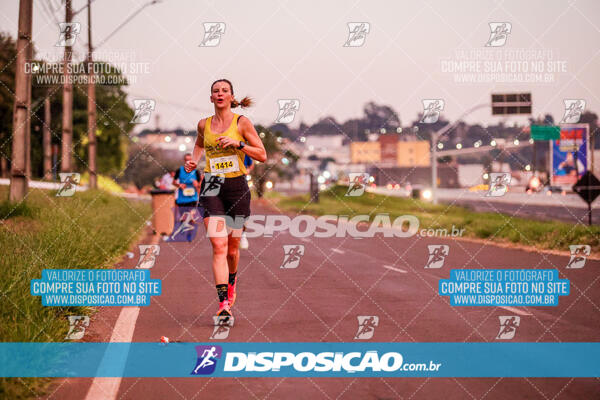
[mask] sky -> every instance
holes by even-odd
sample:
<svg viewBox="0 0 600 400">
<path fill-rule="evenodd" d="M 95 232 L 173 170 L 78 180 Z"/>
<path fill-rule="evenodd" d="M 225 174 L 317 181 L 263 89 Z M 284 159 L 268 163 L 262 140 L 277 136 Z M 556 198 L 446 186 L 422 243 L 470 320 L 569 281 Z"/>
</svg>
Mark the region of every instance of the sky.
<svg viewBox="0 0 600 400">
<path fill-rule="evenodd" d="M 155 99 L 161 128 L 195 129 L 198 120 L 212 114 L 213 109 L 209 99 L 210 84 L 219 77 L 232 80 L 237 99 L 249 94 L 255 101 L 255 106 L 237 112 L 248 116 L 255 123 L 272 124 L 278 116 L 278 100 L 299 99 L 300 106 L 290 126 L 296 126 L 302 121 L 309 124 L 331 115 L 340 122 L 361 116 L 364 104 L 369 101 L 389 105 L 398 112 L 403 126 L 410 125 L 423 109 L 423 99 L 443 99 L 443 117 L 454 121 L 475 105 L 489 103 L 491 93 L 532 92 L 534 118 L 550 112 L 557 121 L 564 115 L 564 99 L 584 99 L 588 110 L 600 112 L 600 1 L 442 1 L 391 1 L 369 0 L 332 1 L 228 1 L 166 0 L 146 7 L 106 41 L 113 30 L 150 0 L 93 0 L 92 5 L 93 44 L 102 43 L 94 58 L 126 64 L 131 86 L 126 89 L 131 106 L 134 99 Z M 65 21 L 61 0 L 34 0 L 33 37 L 38 55 L 47 59 L 60 59 L 63 49 L 55 46 L 59 38 L 58 22 Z M 17 36 L 18 0 L 4 0 L 0 5 L 0 30 Z M 482 108 L 463 117 L 469 123 L 493 124 L 499 121 L 525 123 L 526 117 L 493 117 L 488 107 Z M 201 46 L 205 33 L 205 23 L 224 23 L 224 31 L 215 46 Z M 81 56 L 87 47 L 87 14 L 84 10 L 72 20 L 81 24 L 81 34 L 77 37 L 74 49 Z M 490 23 L 504 23 L 508 31 L 505 37 L 490 41 Z M 349 40 L 349 23 L 362 23 L 366 33 L 363 39 Z M 75 11 L 85 6 L 86 0 L 72 0 Z M 145 127 L 155 128 L 154 117 Z"/>
</svg>

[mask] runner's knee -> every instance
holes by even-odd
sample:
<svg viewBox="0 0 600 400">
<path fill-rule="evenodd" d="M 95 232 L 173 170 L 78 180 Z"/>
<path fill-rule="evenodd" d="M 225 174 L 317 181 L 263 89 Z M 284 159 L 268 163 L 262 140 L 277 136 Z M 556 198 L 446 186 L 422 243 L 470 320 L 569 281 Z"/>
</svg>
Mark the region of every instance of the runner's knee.
<svg viewBox="0 0 600 400">
<path fill-rule="evenodd" d="M 216 238 L 212 240 L 211 239 L 213 250 L 213 254 L 218 255 L 224 255 L 228 253 L 228 251 L 227 240 L 218 240 L 222 238 Z"/>
<path fill-rule="evenodd" d="M 237 247 L 231 248 L 233 247 L 229 247 L 227 251 L 227 257 L 229 258 L 233 258 L 237 257 L 238 253 L 238 249 Z"/>
</svg>

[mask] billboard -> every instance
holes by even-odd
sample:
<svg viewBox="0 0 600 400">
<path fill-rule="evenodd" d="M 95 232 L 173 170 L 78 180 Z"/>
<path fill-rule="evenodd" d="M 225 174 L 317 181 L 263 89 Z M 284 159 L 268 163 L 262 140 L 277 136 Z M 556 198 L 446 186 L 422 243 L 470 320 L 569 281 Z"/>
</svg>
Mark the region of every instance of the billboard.
<svg viewBox="0 0 600 400">
<path fill-rule="evenodd" d="M 552 141 L 552 184 L 562 186 L 572 186 L 587 170 L 589 166 L 589 124 L 561 124 L 560 138 Z"/>
</svg>

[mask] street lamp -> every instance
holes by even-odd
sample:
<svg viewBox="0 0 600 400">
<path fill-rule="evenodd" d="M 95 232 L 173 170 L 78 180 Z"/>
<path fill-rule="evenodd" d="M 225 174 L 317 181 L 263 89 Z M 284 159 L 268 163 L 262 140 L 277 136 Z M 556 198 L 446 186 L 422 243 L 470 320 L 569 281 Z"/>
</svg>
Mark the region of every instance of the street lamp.
<svg viewBox="0 0 600 400">
<path fill-rule="evenodd" d="M 462 114 L 454 123 L 446 125 L 437 131 L 433 133 L 431 139 L 431 143 L 433 144 L 438 143 L 439 137 L 457 126 L 461 121 L 464 117 L 475 111 L 479 109 L 484 108 L 490 107 L 491 103 L 484 103 L 475 106 L 469 109 Z M 432 166 L 432 197 L 431 197 L 433 204 L 437 204 L 437 157 L 436 153 L 439 146 L 432 145 L 432 158 L 431 162 Z"/>
</svg>

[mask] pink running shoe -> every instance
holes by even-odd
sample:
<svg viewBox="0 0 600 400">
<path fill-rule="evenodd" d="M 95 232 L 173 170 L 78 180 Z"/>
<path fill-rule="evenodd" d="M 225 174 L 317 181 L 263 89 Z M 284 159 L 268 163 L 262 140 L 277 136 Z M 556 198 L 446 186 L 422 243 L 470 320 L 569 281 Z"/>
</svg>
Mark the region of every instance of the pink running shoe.
<svg viewBox="0 0 600 400">
<path fill-rule="evenodd" d="M 236 289 L 237 277 L 236 275 L 235 280 L 233 285 L 228 284 L 228 292 L 229 306 L 232 307 L 233 307 L 234 304 L 236 299 Z"/>
<path fill-rule="evenodd" d="M 228 300 L 223 300 L 225 301 L 220 302 L 219 309 L 217 312 L 217 316 L 232 316 L 232 315 L 229 302 Z"/>
</svg>

